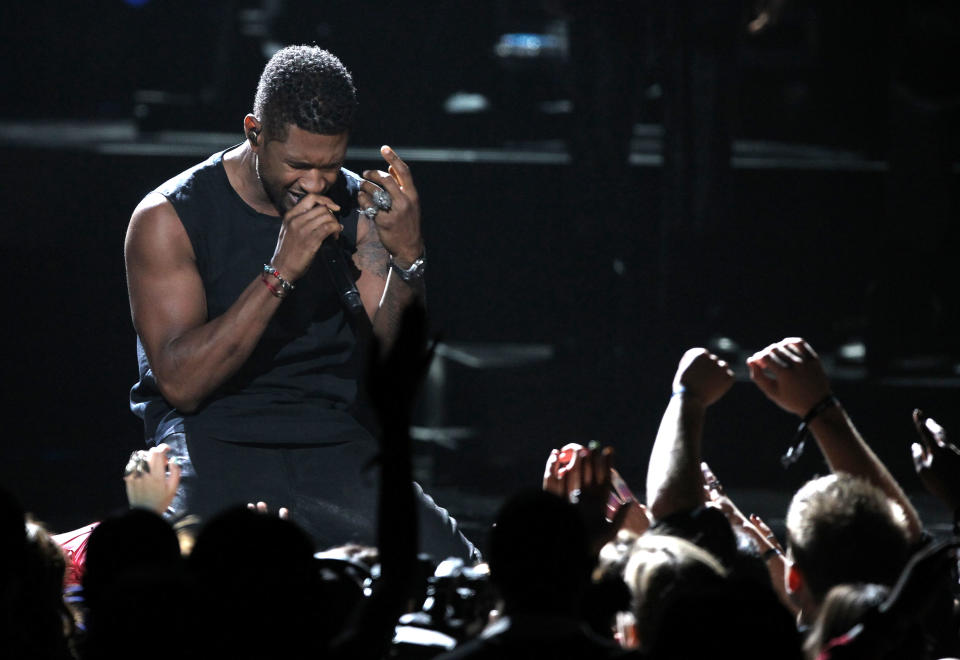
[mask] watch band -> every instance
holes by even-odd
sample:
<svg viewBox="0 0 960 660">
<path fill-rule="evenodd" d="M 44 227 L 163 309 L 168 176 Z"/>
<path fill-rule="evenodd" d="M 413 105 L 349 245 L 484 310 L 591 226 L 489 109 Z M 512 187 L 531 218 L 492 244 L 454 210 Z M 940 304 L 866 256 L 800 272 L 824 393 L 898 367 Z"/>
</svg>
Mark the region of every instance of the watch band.
<svg viewBox="0 0 960 660">
<path fill-rule="evenodd" d="M 426 267 L 425 253 L 417 259 L 407 268 L 403 268 L 395 262 L 393 255 L 390 255 L 388 262 L 390 269 L 405 282 L 410 282 L 423 280 Z"/>
</svg>

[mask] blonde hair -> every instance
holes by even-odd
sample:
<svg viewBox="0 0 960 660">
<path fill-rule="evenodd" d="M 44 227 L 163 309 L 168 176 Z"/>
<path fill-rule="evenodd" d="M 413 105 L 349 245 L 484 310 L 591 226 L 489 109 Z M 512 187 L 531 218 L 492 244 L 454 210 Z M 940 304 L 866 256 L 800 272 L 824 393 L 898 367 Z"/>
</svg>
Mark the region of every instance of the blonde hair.
<svg viewBox="0 0 960 660">
<path fill-rule="evenodd" d="M 624 578 L 632 594 L 632 606 L 641 647 L 648 647 L 659 624 L 659 612 L 666 601 L 675 597 L 719 584 L 726 577 L 727 572 L 716 558 L 707 551 L 684 539 L 668 535 L 646 534 L 638 538 L 631 549 L 624 573 Z"/>
</svg>

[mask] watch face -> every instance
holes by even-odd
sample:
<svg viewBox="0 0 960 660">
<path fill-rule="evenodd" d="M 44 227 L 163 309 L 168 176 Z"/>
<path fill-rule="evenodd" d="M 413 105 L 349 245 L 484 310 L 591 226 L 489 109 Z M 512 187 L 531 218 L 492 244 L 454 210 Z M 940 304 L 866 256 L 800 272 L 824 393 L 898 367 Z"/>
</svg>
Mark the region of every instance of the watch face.
<svg viewBox="0 0 960 660">
<path fill-rule="evenodd" d="M 415 278 L 422 278 L 425 268 L 425 262 L 423 258 L 417 259 L 409 268 L 405 269 L 402 268 L 394 262 L 391 257 L 390 265 L 404 281 L 408 281 Z"/>
</svg>

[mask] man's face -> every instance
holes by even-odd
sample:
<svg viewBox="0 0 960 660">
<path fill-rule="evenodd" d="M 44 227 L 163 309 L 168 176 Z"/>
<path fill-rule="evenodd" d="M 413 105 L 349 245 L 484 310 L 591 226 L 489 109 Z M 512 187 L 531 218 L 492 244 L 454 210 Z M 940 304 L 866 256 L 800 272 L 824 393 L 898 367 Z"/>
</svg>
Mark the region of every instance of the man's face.
<svg viewBox="0 0 960 660">
<path fill-rule="evenodd" d="M 267 140 L 257 150 L 257 173 L 270 200 L 281 216 L 291 208 L 305 195 L 310 193 L 324 194 L 332 187 L 338 176 L 346 155 L 348 136 L 346 132 L 335 135 L 322 135 L 309 132 L 289 124 L 286 141 Z"/>
</svg>

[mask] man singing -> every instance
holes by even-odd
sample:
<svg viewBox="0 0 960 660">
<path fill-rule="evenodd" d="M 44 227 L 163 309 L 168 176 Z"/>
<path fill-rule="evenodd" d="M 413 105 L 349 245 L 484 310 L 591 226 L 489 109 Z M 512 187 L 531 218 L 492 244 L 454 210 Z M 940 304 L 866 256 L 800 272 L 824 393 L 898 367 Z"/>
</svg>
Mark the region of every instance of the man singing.
<svg viewBox="0 0 960 660">
<path fill-rule="evenodd" d="M 166 443 L 183 462 L 181 486 L 172 506 L 175 515 L 210 515 L 229 505 L 260 500 L 288 507 L 293 518 L 311 533 L 319 545 L 373 541 L 376 510 L 375 475 L 363 470 L 377 446 L 351 413 L 356 399 L 362 335 L 370 328 L 384 346 L 392 342 L 403 308 L 424 295 L 424 251 L 418 196 L 409 168 L 389 146 L 381 149 L 389 171 L 365 171 L 363 178 L 343 168 L 348 139 L 358 103 L 351 75 L 335 55 L 316 47 L 291 46 L 278 51 L 262 71 L 251 114 L 244 116 L 244 141 L 177 175 L 146 196 L 134 211 L 127 232 L 125 249 L 130 305 L 137 335 L 140 379 L 131 392 L 131 407 L 144 421 L 148 444 Z M 439 556 L 470 556 L 476 550 L 457 530 L 455 522 L 417 487 L 424 550 Z"/>
</svg>

